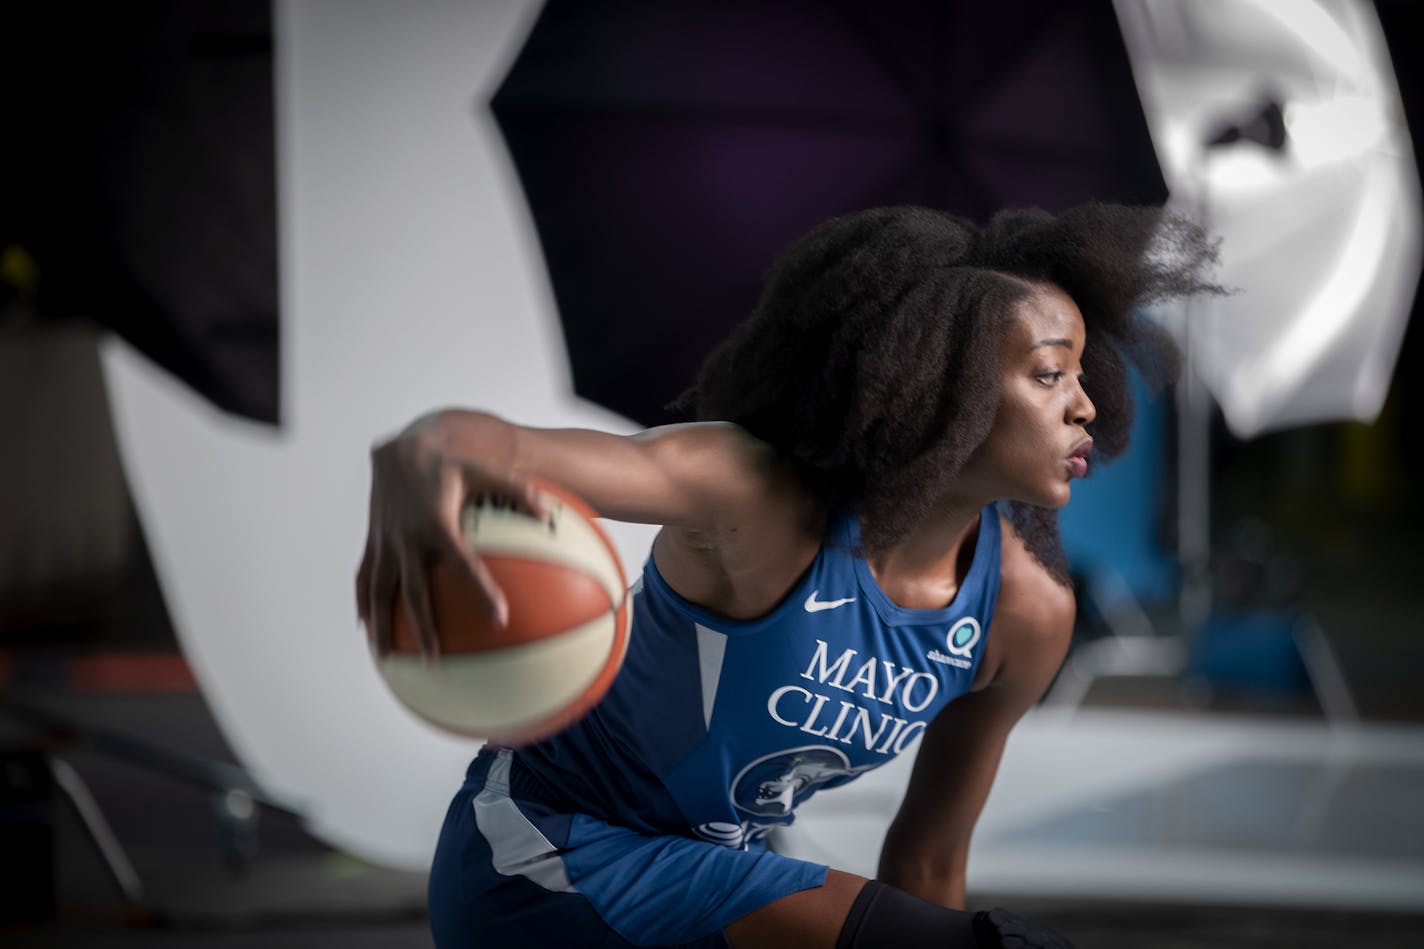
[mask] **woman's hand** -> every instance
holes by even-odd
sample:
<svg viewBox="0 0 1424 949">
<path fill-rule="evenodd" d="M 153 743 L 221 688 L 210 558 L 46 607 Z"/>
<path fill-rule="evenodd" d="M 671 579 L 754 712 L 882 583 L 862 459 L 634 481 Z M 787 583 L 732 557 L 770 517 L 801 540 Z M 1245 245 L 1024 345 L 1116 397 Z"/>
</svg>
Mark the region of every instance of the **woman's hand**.
<svg viewBox="0 0 1424 949">
<path fill-rule="evenodd" d="M 448 448 L 452 429 L 463 422 L 458 415 L 440 413 L 415 422 L 408 430 L 371 450 L 372 472 L 368 533 L 356 581 L 357 611 L 379 656 L 392 649 L 395 608 L 403 608 L 417 636 L 422 655 L 432 659 L 439 654 L 429 587 L 430 565 L 440 558 L 452 565 L 484 601 L 494 622 L 502 627 L 507 621 L 507 601 L 480 558 L 464 541 L 459 514 L 467 502 L 487 499 L 514 507 L 541 519 L 549 515 L 532 483 L 483 460 L 453 455 Z M 398 589 L 401 603 L 394 603 Z"/>
</svg>

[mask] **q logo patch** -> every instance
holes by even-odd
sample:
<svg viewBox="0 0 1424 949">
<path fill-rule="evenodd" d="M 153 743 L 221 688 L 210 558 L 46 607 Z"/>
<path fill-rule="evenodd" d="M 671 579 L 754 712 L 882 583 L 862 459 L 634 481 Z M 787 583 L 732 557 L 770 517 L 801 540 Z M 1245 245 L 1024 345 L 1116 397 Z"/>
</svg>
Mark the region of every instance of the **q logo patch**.
<svg viewBox="0 0 1424 949">
<path fill-rule="evenodd" d="M 946 647 L 950 654 L 966 659 L 972 658 L 972 650 L 979 640 L 981 635 L 981 630 L 978 621 L 972 617 L 966 617 L 958 622 L 951 628 L 946 637 Z"/>
</svg>

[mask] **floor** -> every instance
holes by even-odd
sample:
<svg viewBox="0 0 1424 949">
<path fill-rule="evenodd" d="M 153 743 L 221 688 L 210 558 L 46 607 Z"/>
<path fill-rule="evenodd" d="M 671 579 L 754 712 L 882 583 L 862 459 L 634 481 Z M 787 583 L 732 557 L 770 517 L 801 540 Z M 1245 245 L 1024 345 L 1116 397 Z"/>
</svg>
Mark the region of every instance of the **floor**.
<svg viewBox="0 0 1424 949">
<path fill-rule="evenodd" d="M 1078 710 L 1043 709 L 1017 732 L 976 840 L 971 898 L 977 906 L 1010 905 L 1070 934 L 1078 947 L 1406 947 L 1424 941 L 1424 823 L 1413 814 L 1424 793 L 1424 729 L 1406 724 L 1364 725 L 1328 737 L 1321 720 L 1207 711 L 1125 710 L 1107 703 Z M 258 807 L 256 825 L 235 821 L 225 800 L 197 781 L 202 765 L 232 761 L 198 692 L 79 694 L 15 688 L 5 695 L 11 715 L 0 715 L 0 748 L 44 747 L 81 778 L 143 887 L 134 906 L 126 904 L 75 810 L 61 798 L 52 809 L 56 914 L 53 920 L 0 927 L 6 946 L 427 946 L 423 875 L 379 868 L 326 848 L 281 810 Z M 782 842 L 786 850 L 866 872 L 873 870 L 874 852 L 903 780 L 891 767 L 804 808 L 803 832 Z M 14 714 L 15 702 L 63 716 L 91 737 L 40 730 Z M 136 763 L 149 745 L 182 757 Z M 115 734 L 138 744 L 115 753 Z"/>
</svg>

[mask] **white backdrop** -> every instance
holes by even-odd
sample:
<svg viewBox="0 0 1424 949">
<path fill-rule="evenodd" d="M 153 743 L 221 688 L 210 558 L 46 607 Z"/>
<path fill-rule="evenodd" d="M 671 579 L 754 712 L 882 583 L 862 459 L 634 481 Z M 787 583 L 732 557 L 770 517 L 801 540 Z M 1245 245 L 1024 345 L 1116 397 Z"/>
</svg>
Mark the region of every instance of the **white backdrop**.
<svg viewBox="0 0 1424 949">
<path fill-rule="evenodd" d="M 116 338 L 104 353 L 122 456 L 182 646 L 230 744 L 261 782 L 301 803 L 315 832 L 336 845 L 393 866 L 425 867 L 446 806 L 476 745 L 436 733 L 398 707 L 376 675 L 355 619 L 353 581 L 364 536 L 370 444 L 431 407 L 452 404 L 485 406 L 531 424 L 577 424 L 627 431 L 629 423 L 575 399 L 553 304 L 521 193 L 485 104 L 538 12 L 535 2 L 483 2 L 304 0 L 277 3 L 276 37 L 284 422 L 280 433 L 221 416 Z M 630 572 L 638 571 L 652 531 L 618 526 L 614 532 Z"/>
</svg>

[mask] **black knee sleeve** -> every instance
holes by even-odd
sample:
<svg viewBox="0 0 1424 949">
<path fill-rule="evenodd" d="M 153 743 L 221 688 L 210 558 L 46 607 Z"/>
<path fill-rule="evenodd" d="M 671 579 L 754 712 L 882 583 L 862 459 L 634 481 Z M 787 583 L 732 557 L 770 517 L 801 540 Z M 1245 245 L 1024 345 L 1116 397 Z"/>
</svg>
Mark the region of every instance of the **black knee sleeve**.
<svg viewBox="0 0 1424 949">
<path fill-rule="evenodd" d="M 985 912 L 971 913 L 948 909 L 872 879 L 863 888 L 852 905 L 837 941 L 836 949 L 994 949 L 1073 949 L 1070 943 L 1054 932 L 1036 926 L 1021 916 L 999 908 Z"/>
<path fill-rule="evenodd" d="M 869 880 L 853 903 L 836 944 L 837 949 L 987 949 L 994 944 L 981 942 L 975 933 L 974 914 L 942 907 L 875 880 Z"/>
</svg>

